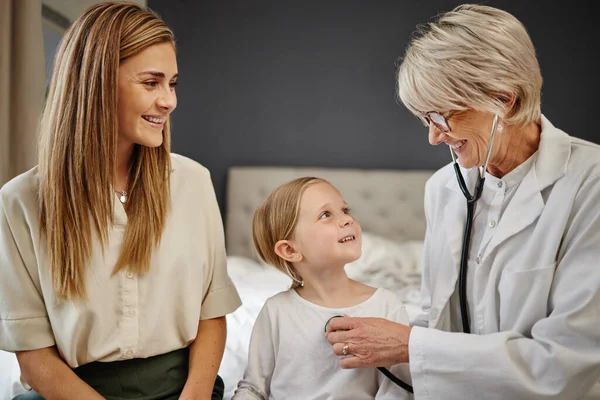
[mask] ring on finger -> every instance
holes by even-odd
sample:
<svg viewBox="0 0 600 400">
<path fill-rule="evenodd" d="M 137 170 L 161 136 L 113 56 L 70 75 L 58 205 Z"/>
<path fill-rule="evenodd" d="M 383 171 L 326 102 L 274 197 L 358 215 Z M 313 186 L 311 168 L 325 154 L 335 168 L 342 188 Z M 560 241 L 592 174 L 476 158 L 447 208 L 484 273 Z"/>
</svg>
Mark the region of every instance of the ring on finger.
<svg viewBox="0 0 600 400">
<path fill-rule="evenodd" d="M 342 349 L 342 354 L 343 356 L 347 356 L 349 353 L 349 343 L 347 342 L 345 343 L 344 344 L 344 345 Z"/>
</svg>

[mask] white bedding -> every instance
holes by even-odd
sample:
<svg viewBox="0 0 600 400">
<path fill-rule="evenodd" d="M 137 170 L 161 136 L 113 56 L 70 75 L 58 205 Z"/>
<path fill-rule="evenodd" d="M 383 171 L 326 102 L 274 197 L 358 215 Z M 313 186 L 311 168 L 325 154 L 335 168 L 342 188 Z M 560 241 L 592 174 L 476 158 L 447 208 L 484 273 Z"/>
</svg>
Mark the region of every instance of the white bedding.
<svg viewBox="0 0 600 400">
<path fill-rule="evenodd" d="M 20 372 L 16 358 L 14 354 L 2 351 L 0 351 L 0 400 L 10 400 L 15 396 L 24 392 L 24 389 L 20 382 Z"/>
<path fill-rule="evenodd" d="M 228 256 L 228 269 L 242 299 L 243 305 L 235 312 L 227 316 L 228 328 L 226 348 L 219 373 L 225 382 L 225 400 L 230 400 L 238 381 L 242 378 L 246 363 L 251 330 L 257 316 L 266 299 L 280 291 L 289 289 L 292 280 L 273 267 L 263 265 L 249 258 Z M 412 241 L 399 244 L 372 234 L 363 233 L 363 254 L 359 260 L 346 266 L 346 271 L 350 277 L 376 287 L 384 287 L 396 292 L 407 305 L 409 317 L 413 318 L 419 299 L 422 241 Z"/>
</svg>

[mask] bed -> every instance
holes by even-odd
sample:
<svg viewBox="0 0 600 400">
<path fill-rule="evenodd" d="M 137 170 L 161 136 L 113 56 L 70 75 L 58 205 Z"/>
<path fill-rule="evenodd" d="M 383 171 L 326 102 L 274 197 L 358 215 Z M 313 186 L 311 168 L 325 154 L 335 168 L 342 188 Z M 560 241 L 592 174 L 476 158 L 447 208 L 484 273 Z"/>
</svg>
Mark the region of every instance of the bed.
<svg viewBox="0 0 600 400">
<path fill-rule="evenodd" d="M 271 167 L 234 167 L 229 170 L 228 176 L 226 205 L 226 236 L 229 273 L 241 296 L 243 304 L 237 311 L 228 316 L 228 334 L 226 348 L 219 373 L 225 381 L 225 399 L 229 400 L 245 368 L 250 335 L 254 321 L 266 299 L 278 292 L 289 288 L 291 280 L 274 268 L 259 263 L 252 248 L 251 225 L 254 210 L 270 191 L 280 184 L 299 176 L 315 176 L 327 179 L 339 188 L 363 229 L 363 256 L 345 268 L 351 277 L 375 286 L 388 288 L 395 291 L 407 304 L 409 314 L 413 313 L 418 301 L 421 254 L 425 228 L 423 201 L 425 181 L 431 176 L 432 171 L 412 171 Z M 0 400 L 8 400 L 23 390 L 19 380 L 19 370 L 14 355 L 0 351 Z"/>
<path fill-rule="evenodd" d="M 363 230 L 363 253 L 360 259 L 346 266 L 346 271 L 350 277 L 374 286 L 387 288 L 396 292 L 407 305 L 409 316 L 415 312 L 419 298 L 421 267 L 421 258 L 425 227 L 423 204 L 425 182 L 432 175 L 432 171 L 375 170 L 277 167 L 233 167 L 228 172 L 225 226 L 228 257 L 228 269 L 244 304 L 228 317 L 228 334 L 225 352 L 219 373 L 225 381 L 225 399 L 230 399 L 245 369 L 250 334 L 254 321 L 266 299 L 278 292 L 289 288 L 291 280 L 271 266 L 263 265 L 258 261 L 252 245 L 251 224 L 254 210 L 270 191 L 280 184 L 300 176 L 314 176 L 327 179 L 337 187 L 352 209 Z"/>
</svg>

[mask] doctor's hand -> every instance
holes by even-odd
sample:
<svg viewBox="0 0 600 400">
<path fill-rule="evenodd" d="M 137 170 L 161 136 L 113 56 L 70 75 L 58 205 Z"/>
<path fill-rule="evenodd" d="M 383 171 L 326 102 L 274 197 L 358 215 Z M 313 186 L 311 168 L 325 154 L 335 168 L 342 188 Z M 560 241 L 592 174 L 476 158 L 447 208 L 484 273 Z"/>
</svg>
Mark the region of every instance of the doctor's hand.
<svg viewBox="0 0 600 400">
<path fill-rule="evenodd" d="M 342 357 L 339 362 L 342 368 L 387 367 L 400 363 L 409 363 L 408 341 L 412 327 L 404 325 L 380 318 L 360 318 L 345 316 L 338 318 L 334 318 L 329 321 L 326 333 L 326 338 L 333 346 L 334 353 L 339 356 L 347 355 L 347 357 Z M 346 346 L 344 355 L 344 346 Z"/>
</svg>

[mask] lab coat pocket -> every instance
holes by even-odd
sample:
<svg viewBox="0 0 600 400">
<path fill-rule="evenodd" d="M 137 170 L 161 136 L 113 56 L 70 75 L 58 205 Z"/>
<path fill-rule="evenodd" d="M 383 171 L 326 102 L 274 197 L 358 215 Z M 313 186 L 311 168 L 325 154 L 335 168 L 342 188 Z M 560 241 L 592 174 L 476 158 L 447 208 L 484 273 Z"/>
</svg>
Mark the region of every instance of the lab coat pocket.
<svg viewBox="0 0 600 400">
<path fill-rule="evenodd" d="M 529 337 L 532 326 L 540 319 L 547 317 L 548 313 L 548 300 L 554 274 L 556 262 L 546 267 L 517 271 L 507 269 L 502 272 L 498 288 L 499 300 L 499 325 L 500 331 L 517 331 Z"/>
</svg>

